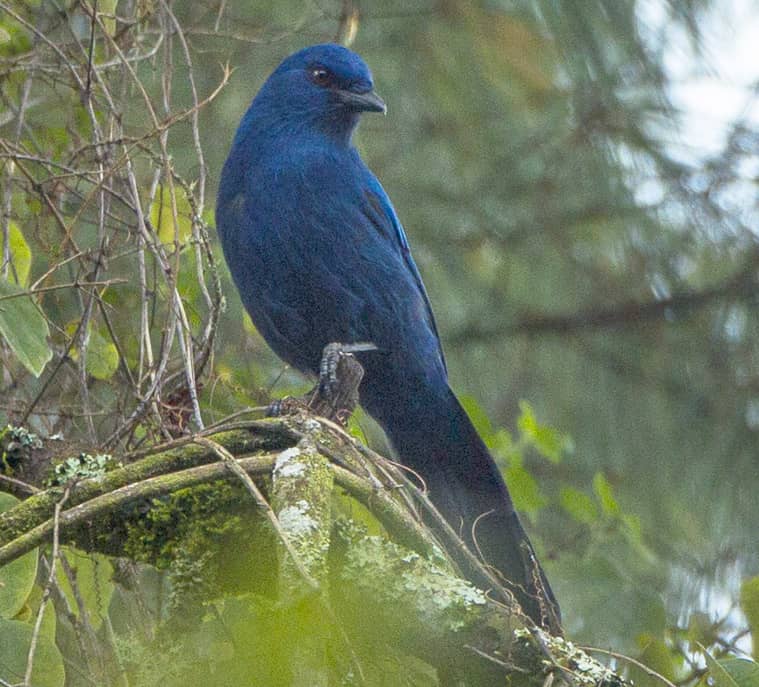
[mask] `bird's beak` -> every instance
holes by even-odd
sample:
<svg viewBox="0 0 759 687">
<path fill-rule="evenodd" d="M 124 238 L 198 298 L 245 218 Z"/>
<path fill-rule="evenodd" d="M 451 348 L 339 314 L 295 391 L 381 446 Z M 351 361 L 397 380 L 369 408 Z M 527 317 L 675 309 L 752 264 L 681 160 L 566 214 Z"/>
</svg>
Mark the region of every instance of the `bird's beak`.
<svg viewBox="0 0 759 687">
<path fill-rule="evenodd" d="M 362 93 L 358 93 L 346 90 L 339 90 L 338 93 L 341 101 L 346 105 L 357 111 L 381 112 L 385 114 L 387 110 L 387 106 L 381 97 L 373 91 Z"/>
</svg>

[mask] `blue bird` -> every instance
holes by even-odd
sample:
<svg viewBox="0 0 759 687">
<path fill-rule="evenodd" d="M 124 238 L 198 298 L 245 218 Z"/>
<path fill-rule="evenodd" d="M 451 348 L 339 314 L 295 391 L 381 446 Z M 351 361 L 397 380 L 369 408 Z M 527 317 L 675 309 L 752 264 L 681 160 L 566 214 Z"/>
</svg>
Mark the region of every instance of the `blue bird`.
<svg viewBox="0 0 759 687">
<path fill-rule="evenodd" d="M 335 44 L 310 46 L 286 58 L 267 79 L 240 122 L 221 176 L 216 209 L 217 228 L 232 277 L 254 324 L 277 355 L 303 373 L 318 376 L 323 348 L 330 343 L 372 342 L 378 350 L 357 354 L 365 373 L 360 389 L 361 405 L 383 428 L 400 460 L 423 478 L 432 502 L 471 547 L 506 579 L 525 612 L 543 627 L 558 624 L 558 606 L 516 512 L 500 471 L 449 386 L 445 361 L 429 299 L 400 221 L 382 185 L 364 163 L 350 140 L 362 112 L 386 112 L 385 102 L 374 92 L 371 71 L 356 53 Z"/>
</svg>

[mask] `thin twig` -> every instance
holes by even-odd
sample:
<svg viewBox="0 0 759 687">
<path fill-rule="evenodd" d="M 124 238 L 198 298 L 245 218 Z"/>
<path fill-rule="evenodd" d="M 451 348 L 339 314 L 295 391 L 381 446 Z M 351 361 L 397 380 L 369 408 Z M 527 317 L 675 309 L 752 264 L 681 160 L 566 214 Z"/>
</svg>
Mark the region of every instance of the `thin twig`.
<svg viewBox="0 0 759 687">
<path fill-rule="evenodd" d="M 285 532 L 272 508 L 246 471 L 240 466 L 236 458 L 221 445 L 206 437 L 198 436 L 193 441 L 212 450 L 224 463 L 231 472 L 238 477 L 269 521 L 276 532 L 299 574 L 309 587 L 314 591 L 319 589 L 319 584 L 309 573 L 300 559 L 300 557 L 293 547 L 286 532 Z"/>
<path fill-rule="evenodd" d="M 66 289 L 83 289 L 87 287 L 105 287 L 120 284 L 126 284 L 130 280 L 118 278 L 108 280 L 75 282 L 45 287 L 32 288 L 16 293 L 4 295 L 0 296 L 0 301 L 4 301 L 26 296 L 31 296 L 44 293 Z"/>
<path fill-rule="evenodd" d="M 56 562 L 59 556 L 59 538 L 61 509 L 70 496 L 70 486 L 66 486 L 61 499 L 56 503 L 53 518 L 53 539 L 50 568 L 48 578 L 43 592 L 30 643 L 27 659 L 26 669 L 23 683 L 25 687 L 31 687 L 31 680 L 34 663 L 34 658 L 45 610 L 55 578 Z"/>
<path fill-rule="evenodd" d="M 30 496 L 41 491 L 38 488 L 21 480 L 4 474 L 0 474 L 0 486 L 5 485 L 6 489 L 3 490 L 17 495 L 26 496 Z"/>
<path fill-rule="evenodd" d="M 473 646 L 468 644 L 463 644 L 464 648 L 470 651 L 492 663 L 501 667 L 510 672 L 518 672 L 524 674 L 529 674 L 529 671 L 512 663 L 506 662 Z"/>
<path fill-rule="evenodd" d="M 637 660 L 629 656 L 619 653 L 595 647 L 583 646 L 578 647 L 588 653 L 599 653 L 631 664 L 645 672 L 649 676 L 660 681 L 668 687 L 676 687 L 675 684 L 659 673 Z"/>
</svg>

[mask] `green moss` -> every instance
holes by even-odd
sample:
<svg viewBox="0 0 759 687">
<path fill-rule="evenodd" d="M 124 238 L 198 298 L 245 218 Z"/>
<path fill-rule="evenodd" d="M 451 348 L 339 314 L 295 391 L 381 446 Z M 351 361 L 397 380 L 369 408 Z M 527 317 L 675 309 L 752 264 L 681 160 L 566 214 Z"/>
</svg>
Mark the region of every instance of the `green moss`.
<svg viewBox="0 0 759 687">
<path fill-rule="evenodd" d="M 207 600 L 213 596 L 255 589 L 260 592 L 271 590 L 276 569 L 274 545 L 250 496 L 240 484 L 219 481 L 177 491 L 166 497 L 155 499 L 133 510 L 124 527 L 124 553 L 130 557 L 168 571 L 172 587 L 172 606 L 190 605 L 197 607 L 198 603 L 184 604 L 188 601 Z"/>
<path fill-rule="evenodd" d="M 172 473 L 216 461 L 218 457 L 207 447 L 196 444 L 188 444 L 153 453 L 135 454 L 124 459 L 126 464 L 123 468 L 109 471 L 98 480 L 80 480 L 72 489 L 66 506 L 72 507 L 125 486 L 160 475 L 169 480 Z M 283 450 L 294 442 L 282 424 L 257 422 L 251 424 L 250 428 L 226 431 L 215 434 L 211 437 L 235 455 L 253 455 L 262 451 Z M 0 514 L 0 545 L 4 545 L 52 517 L 56 503 L 60 500 L 62 489 L 52 488 L 39 493 L 27 499 L 13 509 Z"/>
<path fill-rule="evenodd" d="M 124 546 L 125 553 L 134 559 L 150 563 L 161 569 L 168 568 L 180 548 L 195 540 L 207 547 L 208 540 L 240 529 L 239 516 L 223 512 L 233 504 L 233 499 L 238 499 L 242 496 L 237 488 L 223 481 L 180 490 L 166 497 L 151 500 L 147 505 L 139 508 L 143 512 L 141 516 L 127 522 L 127 536 Z"/>
</svg>

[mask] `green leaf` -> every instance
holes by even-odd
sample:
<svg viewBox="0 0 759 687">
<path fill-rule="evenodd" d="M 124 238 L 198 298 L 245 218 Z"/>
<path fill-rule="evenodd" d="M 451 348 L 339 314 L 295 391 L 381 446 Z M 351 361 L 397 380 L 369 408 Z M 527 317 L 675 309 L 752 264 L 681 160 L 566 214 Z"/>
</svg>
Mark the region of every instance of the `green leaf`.
<svg viewBox="0 0 759 687">
<path fill-rule="evenodd" d="M 553 428 L 538 423 L 531 405 L 525 401 L 520 401 L 521 414 L 518 420 L 518 427 L 523 437 L 543 456 L 553 463 L 560 463 L 563 453 L 568 447 L 568 440 Z"/>
<path fill-rule="evenodd" d="M 531 514 L 535 514 L 546 505 L 547 501 L 541 492 L 535 479 L 524 467 L 518 466 L 511 466 L 505 470 L 505 479 L 508 485 L 515 506 L 517 510 Z"/>
<path fill-rule="evenodd" d="M 39 377 L 48 361 L 52 358 L 52 351 L 47 342 L 49 331 L 47 324 L 31 297 L 19 286 L 0 279 L 0 333 L 19 360 L 32 374 Z"/>
<path fill-rule="evenodd" d="M 251 334 L 259 335 L 258 331 L 252 321 L 247 311 L 244 311 L 242 318 L 243 330 Z"/>
<path fill-rule="evenodd" d="M 620 514 L 620 507 L 613 494 L 611 485 L 602 473 L 598 472 L 594 475 L 593 482 L 593 489 L 600 503 L 602 510 L 606 515 L 617 516 Z"/>
<path fill-rule="evenodd" d="M 176 216 L 177 222 L 174 221 L 170 192 L 168 188 L 162 187 L 156 200 L 151 207 L 150 217 L 152 225 L 162 243 L 172 243 L 176 240 L 183 242 L 191 236 L 192 230 L 192 214 L 191 207 L 185 195 L 179 188 L 175 188 L 175 194 L 177 211 Z"/>
<path fill-rule="evenodd" d="M 517 422 L 518 428 L 523 435 L 530 437 L 537 426 L 537 422 L 531 405 L 526 401 L 523 400 L 519 402 L 520 411 L 520 415 Z"/>
<path fill-rule="evenodd" d="M 13 618 L 22 610 L 33 588 L 37 570 L 37 553 L 36 549 L 0 567 L 0 618 Z M 19 500 L 11 495 L 0 492 L 0 513 L 18 504 Z"/>
<path fill-rule="evenodd" d="M 585 524 L 590 524 L 598 520 L 599 515 L 599 511 L 598 507 L 591 497 L 580 491 L 570 487 L 562 487 L 560 494 L 560 504 L 571 517 L 578 522 Z"/>
<path fill-rule="evenodd" d="M 500 468 L 520 468 L 524 466 L 524 462 L 523 447 L 521 443 L 515 443 L 507 430 L 499 429 L 491 434 L 486 442 L 486 444 L 496 458 Z"/>
<path fill-rule="evenodd" d="M 117 370 L 119 363 L 119 357 L 118 350 L 113 342 L 104 336 L 96 328 L 90 328 L 86 353 L 86 369 L 87 373 L 97 379 L 104 380 L 110 379 Z M 75 320 L 68 323 L 66 327 L 67 334 L 73 336 L 79 324 L 79 320 Z M 75 348 L 70 353 L 71 358 L 75 361 L 79 359 L 79 351 Z"/>
<path fill-rule="evenodd" d="M 662 639 L 656 637 L 648 633 L 644 633 L 638 636 L 636 643 L 641 647 L 642 651 L 638 658 L 643 664 L 652 669 L 669 680 L 675 680 L 676 668 L 675 654 Z M 651 684 L 661 684 L 647 675 L 636 674 L 634 682 L 638 686 L 642 681 Z"/>
<path fill-rule="evenodd" d="M 31 264 L 31 249 L 26 241 L 22 232 L 14 222 L 10 222 L 9 229 L 9 238 L 12 267 L 8 272 L 8 281 L 16 282 L 23 287 L 28 287 L 28 280 Z"/>
<path fill-rule="evenodd" d="M 107 612 L 114 589 L 112 579 L 113 569 L 110 560 L 105 555 L 85 553 L 67 545 L 61 548 L 75 574 L 75 580 L 78 592 L 90 617 L 90 621 L 95 629 L 99 628 L 103 618 Z M 58 581 L 74 612 L 78 615 L 78 606 L 68 577 L 64 574 L 61 566 L 57 570 Z"/>
<path fill-rule="evenodd" d="M 118 0 L 100 0 L 98 8 L 98 15 L 110 15 L 108 16 L 102 16 L 103 29 L 111 36 L 115 36 L 116 30 L 116 21 L 113 17 L 116 11 Z"/>
<path fill-rule="evenodd" d="M 696 611 L 690 614 L 687 630 L 687 639 L 694 645 L 698 645 L 707 646 L 716 640 L 717 636 L 717 632 L 709 615 L 702 611 Z"/>
<path fill-rule="evenodd" d="M 119 357 L 118 350 L 113 342 L 103 336 L 96 330 L 92 330 L 90 334 L 87 355 L 86 368 L 88 373 L 97 379 L 104 380 L 110 379 L 114 375 L 118 368 L 119 362 Z"/>
<path fill-rule="evenodd" d="M 25 606 L 23 612 L 27 616 L 25 622 L 35 622 L 38 611 L 42 600 L 43 590 L 40 586 L 35 584 L 28 598 Z M 47 637 L 52 641 L 55 641 L 57 622 L 56 612 L 50 599 L 48 605 L 44 613 L 40 629 L 41 634 Z M 18 620 L 24 620 L 20 613 L 12 619 Z"/>
<path fill-rule="evenodd" d="M 714 682 L 715 687 L 759 687 L 759 664 L 748 659 L 730 658 L 715 660 L 708 652 L 704 651 L 707 665 Z"/>
<path fill-rule="evenodd" d="M 754 658 L 759 658 L 759 576 L 743 580 L 740 591 L 740 605 L 743 612 L 746 617 L 753 640 L 753 654 Z"/>
<path fill-rule="evenodd" d="M 489 446 L 488 440 L 493 432 L 493 427 L 485 411 L 474 397 L 467 395 L 463 395 L 458 399 L 478 433 Z"/>
<path fill-rule="evenodd" d="M 348 419 L 348 423 L 346 428 L 349 434 L 361 442 L 367 445 L 368 441 L 365 426 L 367 421 L 367 417 L 363 410 L 359 407 L 355 411 Z"/>
<path fill-rule="evenodd" d="M 0 618 L 0 677 L 11 683 L 21 683 L 26 670 L 27 657 L 33 633 L 33 624 Z M 30 683 L 36 687 L 63 687 L 65 679 L 63 659 L 53 640 L 41 632 L 35 650 L 33 669 Z M 47 609 L 46 613 L 52 612 L 52 609 Z"/>
<path fill-rule="evenodd" d="M 489 438 L 487 445 L 495 454 L 504 458 L 511 464 L 511 456 L 515 453 L 519 453 L 519 449 L 515 445 L 511 434 L 506 430 L 501 428 L 495 431 Z M 521 463 L 521 453 L 517 461 Z"/>
<path fill-rule="evenodd" d="M 739 658 L 726 658 L 718 661 L 722 669 L 729 674 L 736 684 L 740 687 L 759 687 L 759 664 L 752 660 Z"/>
</svg>

